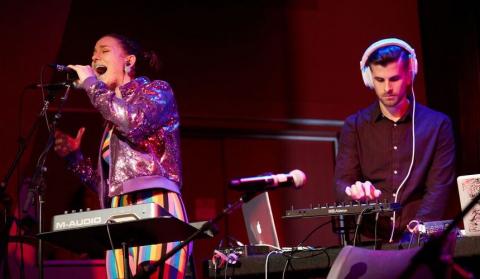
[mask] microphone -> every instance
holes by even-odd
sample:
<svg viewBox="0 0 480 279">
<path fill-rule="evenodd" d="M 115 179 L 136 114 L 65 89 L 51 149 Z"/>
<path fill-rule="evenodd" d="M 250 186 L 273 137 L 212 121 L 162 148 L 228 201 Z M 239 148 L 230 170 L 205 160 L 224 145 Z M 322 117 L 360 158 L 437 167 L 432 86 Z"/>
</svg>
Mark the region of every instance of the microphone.
<svg viewBox="0 0 480 279">
<path fill-rule="evenodd" d="M 51 67 L 58 72 L 63 72 L 67 74 L 67 80 L 76 80 L 79 78 L 77 72 L 74 70 L 64 65 L 58 64 L 49 64 L 50 68 Z"/>
<path fill-rule="evenodd" d="M 260 176 L 235 179 L 231 180 L 229 184 L 231 188 L 240 191 L 245 191 L 256 192 L 261 191 L 272 190 L 281 187 L 290 187 L 292 186 L 298 189 L 306 183 L 306 177 L 305 173 L 297 169 L 287 174 L 275 174 Z"/>
</svg>

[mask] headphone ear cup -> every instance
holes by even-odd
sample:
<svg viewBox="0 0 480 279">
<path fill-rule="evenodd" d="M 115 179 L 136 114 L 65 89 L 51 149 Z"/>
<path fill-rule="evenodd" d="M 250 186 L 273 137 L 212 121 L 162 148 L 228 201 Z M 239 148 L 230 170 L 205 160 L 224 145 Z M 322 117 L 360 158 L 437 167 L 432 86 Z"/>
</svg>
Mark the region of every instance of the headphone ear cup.
<svg viewBox="0 0 480 279">
<path fill-rule="evenodd" d="M 412 84 L 414 80 L 418 71 L 418 63 L 415 57 L 413 56 L 410 57 L 409 65 L 412 77 L 412 82 L 411 80 Z"/>
<path fill-rule="evenodd" d="M 367 66 L 362 68 L 362 76 L 364 83 L 368 88 L 373 89 L 374 89 L 373 80 L 371 71 L 370 67 Z"/>
</svg>

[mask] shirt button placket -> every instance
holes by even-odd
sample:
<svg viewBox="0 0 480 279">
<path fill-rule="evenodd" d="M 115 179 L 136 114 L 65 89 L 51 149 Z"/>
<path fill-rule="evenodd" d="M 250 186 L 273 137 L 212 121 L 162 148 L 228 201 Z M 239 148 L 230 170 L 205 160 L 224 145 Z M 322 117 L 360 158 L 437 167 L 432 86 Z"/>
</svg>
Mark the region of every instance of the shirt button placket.
<svg viewBox="0 0 480 279">
<path fill-rule="evenodd" d="M 399 165 L 399 161 L 398 146 L 399 142 L 398 139 L 398 135 L 399 131 L 396 129 L 398 125 L 398 124 L 394 122 L 393 124 L 392 137 L 392 144 L 394 152 L 393 153 L 393 166 L 392 164 L 393 170 L 393 181 L 394 185 L 397 185 L 398 183 L 399 178 L 397 177 Z"/>
</svg>

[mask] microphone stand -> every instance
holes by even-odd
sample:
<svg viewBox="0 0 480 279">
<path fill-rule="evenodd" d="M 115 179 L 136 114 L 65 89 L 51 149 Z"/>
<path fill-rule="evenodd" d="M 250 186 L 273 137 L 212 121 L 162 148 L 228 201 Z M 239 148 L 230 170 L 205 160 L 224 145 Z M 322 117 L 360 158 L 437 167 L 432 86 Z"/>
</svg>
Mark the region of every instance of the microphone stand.
<svg viewBox="0 0 480 279">
<path fill-rule="evenodd" d="M 23 208 L 23 212 L 27 212 L 30 206 L 32 206 L 34 202 L 34 196 L 37 196 L 38 222 L 38 233 L 43 233 L 43 206 L 45 202 L 43 197 L 45 188 L 45 180 L 44 176 L 47 170 L 45 164 L 49 150 L 50 150 L 54 143 L 55 139 L 54 137 L 57 123 L 61 117 L 61 113 L 70 91 L 71 85 L 67 83 L 64 95 L 60 98 L 60 102 L 57 113 L 54 115 L 54 119 L 50 127 L 48 140 L 46 145 L 39 157 L 37 163 Z M 39 268 L 39 278 L 44 279 L 43 264 L 43 249 L 42 240 L 38 238 L 37 257 L 37 264 Z M 48 98 L 45 102 L 44 107 L 41 114 L 45 117 L 49 102 Z"/>
<path fill-rule="evenodd" d="M 446 263 L 450 265 L 454 265 L 455 269 L 461 275 L 472 275 L 459 266 L 455 266 L 456 264 L 451 261 L 451 259 L 442 259 L 441 257 L 442 247 L 448 239 L 449 236 L 452 231 L 469 211 L 478 203 L 480 202 L 480 193 L 478 193 L 464 209 L 458 214 L 455 217 L 452 221 L 442 233 L 439 237 L 434 237 L 427 242 L 425 244 L 412 259 L 411 263 L 405 271 L 401 274 L 399 278 L 404 279 L 411 278 L 414 273 L 422 263 L 427 265 L 432 272 L 435 278 L 441 278 L 447 276 L 444 269 L 439 267 L 445 267 L 441 263 Z"/>
<path fill-rule="evenodd" d="M 158 267 L 163 264 L 171 257 L 176 253 L 198 237 L 203 233 L 209 230 L 212 230 L 215 224 L 224 217 L 228 215 L 240 207 L 245 203 L 252 199 L 258 192 L 247 192 L 242 195 L 240 199 L 233 204 L 229 204 L 225 209 L 212 219 L 206 222 L 196 231 L 186 239 L 182 241 L 170 251 L 164 255 L 157 261 L 151 264 L 146 264 L 141 267 L 133 278 L 138 279 L 148 278 L 149 275 L 153 274 Z"/>
<path fill-rule="evenodd" d="M 27 148 L 27 145 L 30 141 L 32 137 L 38 129 L 39 125 L 45 116 L 50 102 L 54 100 L 54 94 L 49 90 L 47 90 L 47 95 L 44 101 L 44 104 L 34 123 L 30 128 L 25 139 L 21 137 L 18 140 L 18 146 L 16 155 L 1 183 L 0 184 L 0 205 L 4 205 L 2 209 L 5 213 L 4 219 L 5 221 L 5 225 L 3 229 L 0 233 L 0 267 L 3 268 L 3 274 L 7 279 L 8 273 L 8 251 L 9 233 L 12 225 L 15 218 L 11 209 L 11 200 L 6 192 L 7 186 L 15 170 L 18 166 L 24 153 Z"/>
</svg>

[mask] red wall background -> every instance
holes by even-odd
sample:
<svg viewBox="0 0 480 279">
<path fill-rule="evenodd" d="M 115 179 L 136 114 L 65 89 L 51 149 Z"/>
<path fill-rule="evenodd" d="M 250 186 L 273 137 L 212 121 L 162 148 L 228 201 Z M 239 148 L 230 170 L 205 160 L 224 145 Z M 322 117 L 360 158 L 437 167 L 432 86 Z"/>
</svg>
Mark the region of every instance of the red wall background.
<svg viewBox="0 0 480 279">
<path fill-rule="evenodd" d="M 117 1 L 57 1 L 27 2 L 6 0 L 0 9 L 1 54 L 0 82 L 3 86 L 1 118 L 0 170 L 5 174 L 14 157 L 19 126 L 24 136 L 42 106 L 41 94 L 36 90 L 22 91 L 25 86 L 38 81 L 41 67 L 47 63 L 88 64 L 95 40 L 101 35 L 112 31 L 132 35 L 159 53 L 163 63 L 163 69 L 159 77 L 170 82 L 176 94 L 182 120 L 182 155 L 184 167 L 184 199 L 191 220 L 204 220 L 216 214 L 228 203 L 234 202 L 239 195 L 226 189 L 227 181 L 234 177 L 254 175 L 269 171 L 286 172 L 298 167 L 307 173 L 308 183 L 302 190 L 284 189 L 271 193 L 272 204 L 282 246 L 293 246 L 322 220 L 316 219 L 306 222 L 302 220 L 287 221 L 280 218 L 291 205 L 302 208 L 334 201 L 332 182 L 335 152 L 334 140 L 337 135 L 339 121 L 374 100 L 374 95 L 363 86 L 359 69 L 360 58 L 367 46 L 380 38 L 397 37 L 407 40 L 416 50 L 420 68 L 415 87 L 418 102 L 425 103 L 420 35 L 416 1 L 332 1 L 310 0 L 259 1 L 191 3 L 185 1 L 158 4 L 151 1 L 137 1 L 133 4 L 121 4 Z M 51 216 L 69 210 L 88 206 L 95 207 L 94 195 L 84 189 L 66 173 L 60 160 L 50 155 L 46 199 L 45 220 L 48 225 Z M 60 128 L 73 133 L 84 124 L 87 128 L 83 147 L 94 157 L 97 148 L 101 122 L 82 92 L 72 92 Z M 241 213 L 237 212 L 220 224 L 220 233 L 215 239 L 197 241 L 195 253 L 198 260 L 207 259 L 221 238 L 230 235 L 247 243 Z M 23 158 L 19 176 L 15 175 L 8 184 L 8 191 L 15 200 L 17 187 L 22 179 L 31 175 L 31 167 L 45 141 L 45 127 L 41 127 Z M 309 245 L 326 246 L 336 244 L 336 239 L 328 227 L 314 236 Z M 67 257 L 65 253 L 51 248 L 48 257 Z M 296 120 L 314 120 L 313 124 Z M 50 107 L 53 114 L 56 102 Z M 325 123 L 318 120 L 335 120 Z"/>
</svg>

